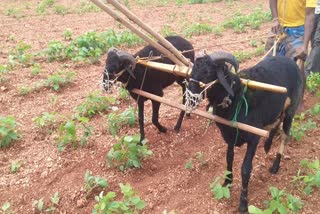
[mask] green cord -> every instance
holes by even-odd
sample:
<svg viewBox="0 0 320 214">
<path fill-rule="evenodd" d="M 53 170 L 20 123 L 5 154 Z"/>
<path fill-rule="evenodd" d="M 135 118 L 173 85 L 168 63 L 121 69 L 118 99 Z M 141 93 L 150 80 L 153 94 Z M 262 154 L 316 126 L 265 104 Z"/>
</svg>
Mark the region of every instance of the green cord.
<svg viewBox="0 0 320 214">
<path fill-rule="evenodd" d="M 240 112 L 241 108 L 243 104 L 244 101 L 245 105 L 245 116 L 247 116 L 248 112 L 248 105 L 245 95 L 246 91 L 247 93 L 248 84 L 249 80 L 247 80 L 247 82 L 244 88 L 242 96 L 240 101 L 238 102 L 235 113 L 232 120 L 233 125 L 237 122 L 237 118 Z M 239 131 L 238 126 L 238 122 L 236 125 L 236 136 L 234 144 L 236 144 L 236 143 L 238 140 Z"/>
</svg>

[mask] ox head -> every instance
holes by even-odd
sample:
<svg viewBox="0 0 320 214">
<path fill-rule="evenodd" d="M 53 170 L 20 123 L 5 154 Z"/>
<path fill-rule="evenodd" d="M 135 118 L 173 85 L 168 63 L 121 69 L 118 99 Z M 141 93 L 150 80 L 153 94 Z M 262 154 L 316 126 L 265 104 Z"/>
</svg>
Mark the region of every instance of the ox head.
<svg viewBox="0 0 320 214">
<path fill-rule="evenodd" d="M 103 81 L 102 83 L 103 87 L 106 91 L 110 91 L 115 82 L 118 80 L 122 82 L 126 82 L 127 81 L 129 76 L 130 76 L 135 79 L 134 73 L 133 73 L 136 64 L 135 59 L 133 56 L 127 53 L 120 51 L 115 48 L 110 48 L 108 51 L 106 63 L 103 75 Z M 127 78 L 124 77 L 126 76 Z"/>
<path fill-rule="evenodd" d="M 226 77 L 231 74 L 228 65 L 228 63 L 232 65 L 237 72 L 239 64 L 233 55 L 226 52 L 220 51 L 196 59 L 195 63 L 192 70 L 190 81 L 188 85 L 187 94 L 187 109 L 192 109 L 199 105 L 199 103 L 203 94 L 205 88 L 204 85 L 212 82 L 216 80 L 219 82 L 230 96 L 234 96 L 234 93 L 232 89 L 230 84 L 227 80 Z"/>
</svg>

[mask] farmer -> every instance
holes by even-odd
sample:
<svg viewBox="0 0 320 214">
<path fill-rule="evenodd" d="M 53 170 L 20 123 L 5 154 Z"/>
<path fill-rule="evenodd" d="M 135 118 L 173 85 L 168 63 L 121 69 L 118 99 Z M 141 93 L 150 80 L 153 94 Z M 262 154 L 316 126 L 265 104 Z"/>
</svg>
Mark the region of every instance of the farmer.
<svg viewBox="0 0 320 214">
<path fill-rule="evenodd" d="M 306 63 L 306 67 L 305 71 L 306 75 L 310 74 L 310 72 L 320 72 L 320 0 L 318 0 L 317 6 L 315 10 L 315 19 L 314 32 L 313 37 L 311 42 L 312 44 L 312 48 L 310 54 L 307 59 Z"/>
<path fill-rule="evenodd" d="M 305 61 L 306 55 L 307 57 L 308 44 L 311 38 L 312 33 L 314 24 L 314 10 L 316 6 L 316 0 L 269 0 L 270 7 L 272 16 L 272 27 L 271 32 L 277 35 L 285 34 L 285 36 L 279 43 L 275 54 L 289 57 L 293 59 L 299 58 Z M 272 47 L 274 38 L 270 38 L 267 42 L 266 48 L 269 49 Z"/>
</svg>

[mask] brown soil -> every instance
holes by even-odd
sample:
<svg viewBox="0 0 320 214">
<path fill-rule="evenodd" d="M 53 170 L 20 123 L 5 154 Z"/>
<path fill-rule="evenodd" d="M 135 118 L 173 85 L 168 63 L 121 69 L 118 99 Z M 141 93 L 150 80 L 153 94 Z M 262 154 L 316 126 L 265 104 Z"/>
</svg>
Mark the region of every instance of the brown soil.
<svg viewBox="0 0 320 214">
<path fill-rule="evenodd" d="M 155 155 L 142 162 L 144 168 L 122 172 L 105 167 L 106 155 L 115 141 L 107 131 L 106 119 L 99 115 L 90 120 L 90 125 L 94 127 L 94 136 L 90 138 L 87 147 L 75 149 L 68 148 L 65 152 L 59 152 L 53 135 L 42 135 L 31 120 L 43 112 L 57 112 L 67 115 L 71 115 L 75 106 L 81 103 L 87 94 L 99 89 L 105 58 L 104 55 L 98 64 L 77 65 L 70 62 L 41 62 L 42 70 L 48 71 L 34 78 L 30 73 L 31 68 L 20 68 L 8 75 L 8 81 L 2 85 L 0 95 L 0 115 L 14 115 L 19 123 L 24 138 L 9 148 L 0 150 L 0 206 L 6 201 L 10 202 L 12 209 L 15 213 L 33 213 L 32 202 L 41 198 L 48 204 L 51 196 L 58 191 L 61 198 L 56 213 L 91 213 L 95 202 L 93 193 L 85 199 L 83 188 L 85 171 L 89 170 L 95 175 L 106 178 L 110 186 L 104 191 L 114 191 L 119 193 L 118 183 L 130 183 L 147 205 L 142 213 L 151 213 L 160 214 L 166 209 L 188 214 L 192 213 L 237 213 L 241 184 L 240 169 L 246 147 L 236 148 L 234 166 L 234 183 L 231 190 L 231 199 L 219 201 L 212 198 L 209 185 L 215 177 L 222 175 L 226 169 L 225 156 L 226 146 L 216 126 L 212 125 L 206 133 L 207 120 L 194 115 L 185 119 L 180 132 L 175 134 L 173 128 L 180 112 L 162 104 L 160 111 L 160 122 L 168 128 L 168 134 L 160 134 L 152 124 L 150 119 L 151 105 L 147 104 L 145 128 L 149 147 Z M 104 31 L 111 28 L 119 29 L 119 25 L 104 12 L 93 13 L 58 15 L 51 13 L 40 17 L 35 11 L 38 1 L 2 0 L 0 6 L 0 48 L 0 64 L 7 63 L 9 51 L 16 46 L 18 41 L 23 41 L 31 45 L 34 52 L 44 49 L 51 40 L 63 40 L 62 33 L 68 28 L 73 31 L 73 37 L 89 31 Z M 303 192 L 292 185 L 291 180 L 298 170 L 300 160 L 306 158 L 312 160 L 320 157 L 319 135 L 317 130 L 307 134 L 300 142 L 291 140 L 281 165 L 281 169 L 277 175 L 271 175 L 268 171 L 277 150 L 278 141 L 267 156 L 260 145 L 255 158 L 249 193 L 249 203 L 263 208 L 263 201 L 270 198 L 269 187 L 275 186 L 301 198 L 304 204 L 303 213 L 320 213 L 319 206 L 320 195 L 318 190 L 314 191 L 311 197 L 307 197 Z M 236 11 L 249 12 L 258 5 L 262 5 L 264 9 L 268 10 L 268 1 L 248 0 L 177 6 L 173 3 L 162 7 L 153 5 L 144 7 L 131 3 L 131 10 L 146 23 L 159 31 L 163 25 L 168 24 L 177 32 L 182 32 L 187 23 L 203 21 L 218 24 L 232 16 Z M 219 45 L 231 41 L 237 41 L 268 34 L 270 24 L 266 23 L 258 30 L 249 30 L 245 33 L 235 33 L 230 30 L 224 31 L 221 37 L 211 34 L 195 36 L 190 39 L 197 50 L 197 56 L 205 49 L 209 52 L 222 49 L 228 51 L 253 50 L 248 41 L 223 46 Z M 75 83 L 66 87 L 62 91 L 57 93 L 50 89 L 24 96 L 19 95 L 17 88 L 22 85 L 31 84 L 62 68 L 65 64 L 78 74 Z M 207 163 L 204 167 L 194 162 L 194 168 L 190 170 L 185 169 L 185 165 L 190 158 L 194 158 L 197 152 L 202 152 Z M 173 101 L 181 98 L 179 85 L 174 85 L 165 90 L 165 97 Z M 305 108 L 311 108 L 319 99 L 313 94 L 306 94 Z M 4 15 L 9 8 L 19 8 L 24 16 L 19 18 Z M 15 175 L 10 172 L 11 163 L 16 160 L 22 160 L 22 167 Z M 58 3 L 74 9 L 78 5 L 72 0 L 57 0 Z M 121 129 L 121 135 L 136 134 L 139 129 L 135 127 Z M 241 64 L 243 68 L 255 64 L 260 58 L 252 58 L 251 60 Z M 133 53 L 141 47 L 125 50 Z M 129 105 L 125 101 L 120 107 L 124 108 Z M 52 97 L 57 98 L 56 104 L 52 102 Z M 131 105 L 136 106 L 132 100 Z M 258 39 L 258 43 L 264 42 Z"/>
</svg>

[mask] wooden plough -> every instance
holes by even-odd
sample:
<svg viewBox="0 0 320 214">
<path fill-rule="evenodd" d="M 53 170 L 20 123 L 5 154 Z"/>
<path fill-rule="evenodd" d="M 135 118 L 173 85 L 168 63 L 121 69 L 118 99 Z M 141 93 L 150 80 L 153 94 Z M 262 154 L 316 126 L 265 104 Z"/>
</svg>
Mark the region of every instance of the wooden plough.
<svg viewBox="0 0 320 214">
<path fill-rule="evenodd" d="M 164 38 L 150 27 L 144 23 L 130 11 L 116 0 L 107 0 L 105 1 L 122 13 L 122 16 L 113 10 L 109 5 L 105 4 L 99 0 L 90 0 L 100 8 L 141 38 L 161 52 L 165 56 L 175 63 L 175 65 L 166 64 L 154 62 L 144 59 L 137 59 L 137 63 L 145 65 L 146 67 L 155 68 L 158 70 L 175 74 L 188 78 L 190 76 L 192 68 L 192 64 L 190 60 L 185 58 L 183 55 Z M 229 121 L 216 115 L 213 115 L 204 111 L 194 110 L 192 113 L 212 120 L 219 123 L 244 130 L 263 137 L 268 137 L 269 133 L 268 131 L 237 122 Z M 287 93 L 287 89 L 283 87 L 268 84 L 251 80 L 241 79 L 242 84 L 248 84 L 248 87 L 261 90 L 265 90 L 280 93 Z M 148 98 L 182 110 L 186 110 L 185 106 L 181 104 L 175 104 L 161 97 L 137 89 L 133 89 L 132 92 Z M 136 27 L 132 24 L 138 25 Z M 127 17 L 127 19 L 123 17 L 123 16 Z M 146 32 L 145 34 L 142 30 Z"/>
</svg>

